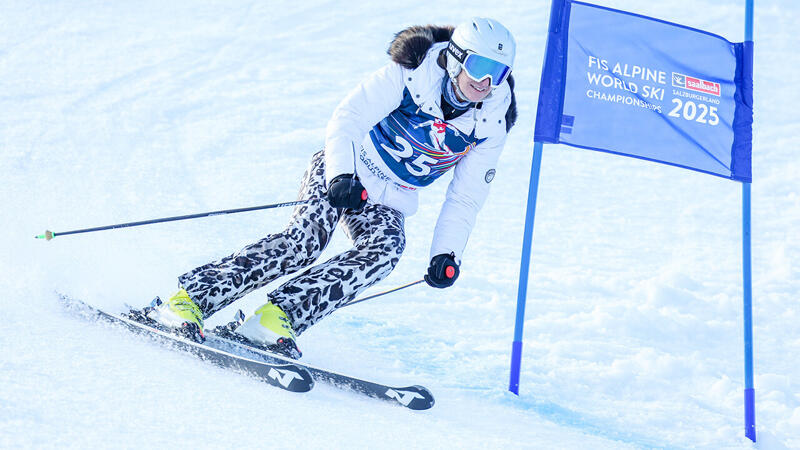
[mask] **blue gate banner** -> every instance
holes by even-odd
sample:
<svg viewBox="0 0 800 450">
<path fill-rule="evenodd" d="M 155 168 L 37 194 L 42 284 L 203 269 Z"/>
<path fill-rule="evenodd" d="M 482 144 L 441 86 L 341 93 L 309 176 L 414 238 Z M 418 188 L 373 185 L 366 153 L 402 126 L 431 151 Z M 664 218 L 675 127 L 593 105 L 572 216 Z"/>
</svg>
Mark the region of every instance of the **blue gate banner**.
<svg viewBox="0 0 800 450">
<path fill-rule="evenodd" d="M 752 42 L 732 43 L 718 35 L 648 17 L 572 0 L 553 0 L 546 53 L 540 89 L 534 140 L 546 143 L 559 143 L 659 162 L 744 182 L 751 182 L 751 168 L 753 105 L 752 80 Z"/>
</svg>

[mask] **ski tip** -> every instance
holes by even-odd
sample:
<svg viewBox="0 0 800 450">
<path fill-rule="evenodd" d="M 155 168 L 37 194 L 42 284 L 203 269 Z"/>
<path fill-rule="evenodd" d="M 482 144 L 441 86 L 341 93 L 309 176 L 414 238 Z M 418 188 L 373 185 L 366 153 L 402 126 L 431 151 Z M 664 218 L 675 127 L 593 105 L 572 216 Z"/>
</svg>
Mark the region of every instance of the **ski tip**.
<svg viewBox="0 0 800 450">
<path fill-rule="evenodd" d="M 387 399 L 394 400 L 401 405 L 412 410 L 426 410 L 431 408 L 435 405 L 435 400 L 431 392 L 425 387 L 417 385 L 400 388 L 391 388 L 387 390 L 385 394 Z"/>
<path fill-rule="evenodd" d="M 408 406 L 412 409 L 419 410 L 424 410 L 431 409 L 435 404 L 435 399 L 432 393 L 426 387 L 419 385 L 415 385 L 412 387 L 418 389 L 423 398 L 419 399 L 417 403 L 412 402 L 417 407 Z"/>
</svg>

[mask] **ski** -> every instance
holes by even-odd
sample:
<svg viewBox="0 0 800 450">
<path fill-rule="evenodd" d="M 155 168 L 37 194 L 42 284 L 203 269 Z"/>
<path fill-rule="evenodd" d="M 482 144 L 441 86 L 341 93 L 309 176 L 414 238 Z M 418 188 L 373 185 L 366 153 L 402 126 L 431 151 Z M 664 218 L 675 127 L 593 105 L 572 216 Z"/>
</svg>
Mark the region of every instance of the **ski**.
<svg viewBox="0 0 800 450">
<path fill-rule="evenodd" d="M 178 350 L 186 352 L 220 367 L 243 372 L 271 385 L 292 392 L 308 392 L 314 387 L 314 380 L 309 370 L 289 360 L 271 362 L 238 355 L 167 332 L 157 327 L 136 321 L 124 316 L 106 312 L 82 301 L 63 294 L 57 294 L 68 308 L 79 311 L 84 317 L 94 320 L 100 320 L 125 327 L 129 331 L 149 337 L 160 343 L 165 344 Z"/>
<path fill-rule="evenodd" d="M 206 342 L 209 346 L 236 354 L 240 354 L 275 364 L 292 363 L 307 370 L 315 380 L 327 383 L 335 387 L 347 390 L 370 397 L 391 402 L 413 410 L 424 410 L 432 408 L 435 402 L 434 397 L 428 389 L 422 386 L 416 385 L 404 387 L 395 387 L 352 377 L 298 362 L 283 355 L 255 347 L 245 342 L 232 333 L 234 321 L 230 324 L 217 327 L 213 330 L 205 330 Z"/>
<path fill-rule="evenodd" d="M 205 330 L 205 342 L 201 344 L 150 325 L 124 316 L 107 312 L 86 303 L 63 294 L 57 294 L 68 308 L 79 311 L 83 316 L 92 320 L 99 320 L 123 326 L 130 331 L 147 336 L 161 343 L 191 354 L 218 366 L 240 371 L 248 374 L 279 388 L 294 392 L 306 392 L 313 388 L 315 381 L 321 381 L 333 386 L 373 398 L 384 400 L 414 410 L 424 410 L 432 408 L 435 402 L 433 395 L 427 388 L 417 385 L 402 387 L 396 387 L 357 378 L 301 363 L 286 356 L 255 347 L 233 335 L 231 325 L 217 327 L 213 330 Z"/>
</svg>

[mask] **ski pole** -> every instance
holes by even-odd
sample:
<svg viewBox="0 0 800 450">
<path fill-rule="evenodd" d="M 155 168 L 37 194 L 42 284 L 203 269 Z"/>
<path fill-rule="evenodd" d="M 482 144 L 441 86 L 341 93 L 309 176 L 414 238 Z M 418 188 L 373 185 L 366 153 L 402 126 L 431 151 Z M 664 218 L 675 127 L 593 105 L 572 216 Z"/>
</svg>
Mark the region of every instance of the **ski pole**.
<svg viewBox="0 0 800 450">
<path fill-rule="evenodd" d="M 424 279 L 420 279 L 420 280 L 409 283 L 386 291 L 351 301 L 343 305 L 342 307 L 348 306 L 368 300 L 374 298 L 381 296 L 404 289 L 424 282 Z"/>
<path fill-rule="evenodd" d="M 48 230 L 44 234 L 35 236 L 36 239 L 44 239 L 48 241 L 58 236 L 92 232 L 113 229 L 132 227 L 150 224 L 191 219 L 219 215 L 224 215 L 259 210 L 283 207 L 305 204 L 311 201 L 311 199 L 279 203 L 251 207 L 214 211 L 202 213 L 156 219 L 126 223 L 90 228 L 56 233 Z"/>
</svg>

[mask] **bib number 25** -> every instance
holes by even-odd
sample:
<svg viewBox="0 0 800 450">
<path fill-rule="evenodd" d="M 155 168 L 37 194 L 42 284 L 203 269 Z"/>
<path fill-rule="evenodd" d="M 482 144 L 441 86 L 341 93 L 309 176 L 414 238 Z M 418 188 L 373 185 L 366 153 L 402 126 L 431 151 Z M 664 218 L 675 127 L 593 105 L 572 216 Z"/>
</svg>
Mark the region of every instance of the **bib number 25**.
<svg viewBox="0 0 800 450">
<path fill-rule="evenodd" d="M 413 147 L 407 140 L 400 136 L 395 136 L 396 143 L 403 149 L 393 148 L 381 143 L 382 148 L 399 163 L 403 163 L 406 169 L 411 175 L 418 176 L 425 176 L 430 174 L 432 165 L 435 165 L 437 161 L 429 156 L 424 154 L 420 154 L 415 158 L 413 158 L 414 154 Z"/>
</svg>

